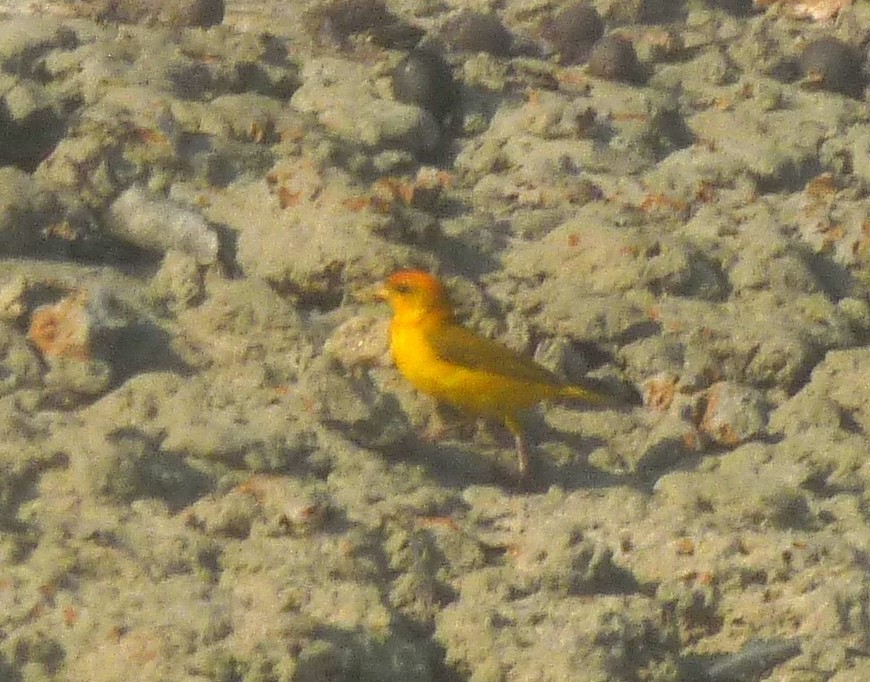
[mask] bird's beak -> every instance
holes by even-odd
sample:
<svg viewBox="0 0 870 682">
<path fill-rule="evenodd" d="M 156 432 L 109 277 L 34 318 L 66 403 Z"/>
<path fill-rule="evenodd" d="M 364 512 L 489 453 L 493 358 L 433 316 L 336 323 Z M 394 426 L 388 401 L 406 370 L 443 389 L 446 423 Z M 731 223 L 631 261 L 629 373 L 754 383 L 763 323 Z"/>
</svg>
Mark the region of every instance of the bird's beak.
<svg viewBox="0 0 870 682">
<path fill-rule="evenodd" d="M 388 296 L 388 292 L 386 287 L 383 283 L 378 283 L 370 286 L 363 287 L 354 292 L 354 298 L 362 302 L 381 301 L 387 300 Z"/>
</svg>

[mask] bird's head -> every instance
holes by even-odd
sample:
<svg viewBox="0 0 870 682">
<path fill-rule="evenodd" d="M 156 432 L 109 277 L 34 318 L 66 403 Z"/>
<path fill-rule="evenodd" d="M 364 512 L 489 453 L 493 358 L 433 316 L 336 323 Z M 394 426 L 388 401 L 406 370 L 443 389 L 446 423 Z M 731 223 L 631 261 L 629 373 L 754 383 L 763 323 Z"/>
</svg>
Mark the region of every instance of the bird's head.
<svg viewBox="0 0 870 682">
<path fill-rule="evenodd" d="M 446 290 L 442 283 L 434 276 L 426 272 L 418 270 L 403 270 L 395 273 L 387 279 L 377 293 L 378 297 L 388 302 L 392 309 L 395 317 L 408 322 L 425 319 L 442 321 L 451 319 L 453 315 L 452 305 Z"/>
</svg>

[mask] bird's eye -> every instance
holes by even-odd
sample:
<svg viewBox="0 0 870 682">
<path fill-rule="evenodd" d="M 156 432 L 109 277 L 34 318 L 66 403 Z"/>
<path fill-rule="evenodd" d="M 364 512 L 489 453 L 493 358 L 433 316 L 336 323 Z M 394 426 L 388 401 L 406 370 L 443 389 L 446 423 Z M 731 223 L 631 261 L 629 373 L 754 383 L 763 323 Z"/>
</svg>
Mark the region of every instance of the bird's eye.
<svg viewBox="0 0 870 682">
<path fill-rule="evenodd" d="M 403 283 L 398 284 L 394 285 L 394 289 L 397 293 L 402 294 L 407 294 L 411 293 L 412 289 L 410 285 Z"/>
</svg>

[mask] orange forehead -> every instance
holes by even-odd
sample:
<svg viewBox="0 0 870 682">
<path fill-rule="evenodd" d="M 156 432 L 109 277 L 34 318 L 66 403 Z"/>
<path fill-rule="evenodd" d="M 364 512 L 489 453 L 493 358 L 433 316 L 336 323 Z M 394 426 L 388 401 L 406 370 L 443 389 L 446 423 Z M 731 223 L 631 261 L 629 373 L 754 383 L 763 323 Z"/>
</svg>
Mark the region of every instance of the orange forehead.
<svg viewBox="0 0 870 682">
<path fill-rule="evenodd" d="M 416 290 L 425 291 L 434 294 L 439 297 L 443 296 L 445 292 L 444 288 L 440 281 L 434 276 L 424 271 L 418 270 L 403 270 L 395 273 L 388 278 L 387 285 L 394 288 L 403 286 Z"/>
</svg>

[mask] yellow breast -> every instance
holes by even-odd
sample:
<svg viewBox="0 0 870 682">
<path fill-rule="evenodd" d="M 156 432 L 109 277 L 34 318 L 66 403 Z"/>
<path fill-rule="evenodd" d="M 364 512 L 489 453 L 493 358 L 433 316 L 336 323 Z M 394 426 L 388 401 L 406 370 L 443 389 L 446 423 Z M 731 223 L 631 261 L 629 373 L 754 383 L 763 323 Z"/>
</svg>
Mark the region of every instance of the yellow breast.
<svg viewBox="0 0 870 682">
<path fill-rule="evenodd" d="M 474 414 L 503 418 L 542 401 L 556 396 L 558 392 L 554 386 L 532 381 L 526 381 L 495 372 L 462 365 L 446 361 L 436 353 L 428 335 L 437 332 L 414 326 L 395 325 L 391 332 L 391 351 L 397 368 L 414 387 L 440 401 Z"/>
</svg>

